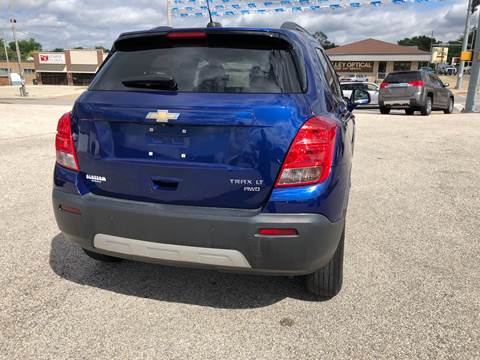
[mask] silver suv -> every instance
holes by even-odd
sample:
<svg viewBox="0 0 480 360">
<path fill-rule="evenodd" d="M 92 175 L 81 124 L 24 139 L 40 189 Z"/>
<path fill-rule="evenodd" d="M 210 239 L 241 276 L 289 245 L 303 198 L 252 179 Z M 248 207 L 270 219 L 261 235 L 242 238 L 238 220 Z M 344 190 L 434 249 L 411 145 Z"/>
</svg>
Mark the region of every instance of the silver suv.
<svg viewBox="0 0 480 360">
<path fill-rule="evenodd" d="M 406 115 L 413 115 L 415 111 L 420 111 L 422 115 L 429 115 L 432 110 L 443 110 L 446 114 L 453 113 L 454 97 L 451 91 L 447 88 L 448 84 L 444 84 L 435 74 L 428 73 L 427 71 L 420 70 L 418 71 L 407 71 L 390 73 L 381 85 L 379 95 L 379 106 L 381 114 L 389 114 L 391 109 L 405 109 Z"/>
</svg>

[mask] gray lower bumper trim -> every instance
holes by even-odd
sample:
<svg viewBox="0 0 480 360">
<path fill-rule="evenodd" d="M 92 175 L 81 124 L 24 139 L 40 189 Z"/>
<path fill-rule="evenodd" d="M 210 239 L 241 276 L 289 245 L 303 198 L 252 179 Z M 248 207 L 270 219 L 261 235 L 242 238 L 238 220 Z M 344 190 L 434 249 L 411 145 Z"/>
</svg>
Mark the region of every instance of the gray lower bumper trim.
<svg viewBox="0 0 480 360">
<path fill-rule="evenodd" d="M 238 250 L 199 247 L 159 243 L 138 240 L 122 237 L 103 234 L 96 234 L 94 238 L 94 247 L 100 249 L 122 254 L 138 256 L 146 258 L 171 261 L 211 265 L 229 267 L 252 268 L 245 257 Z"/>
<path fill-rule="evenodd" d="M 385 100 L 384 103 L 384 105 L 400 105 L 398 106 L 410 105 L 410 101 L 408 100 Z"/>
</svg>

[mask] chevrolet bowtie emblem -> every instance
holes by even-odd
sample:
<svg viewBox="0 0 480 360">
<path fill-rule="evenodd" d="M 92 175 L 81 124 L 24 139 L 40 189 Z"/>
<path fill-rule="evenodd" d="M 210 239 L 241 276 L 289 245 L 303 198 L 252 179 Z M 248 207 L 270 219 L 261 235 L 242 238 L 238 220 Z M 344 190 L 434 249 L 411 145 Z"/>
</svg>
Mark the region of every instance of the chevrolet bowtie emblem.
<svg viewBox="0 0 480 360">
<path fill-rule="evenodd" d="M 170 114 L 168 110 L 157 110 L 157 112 L 150 112 L 146 115 L 146 119 L 150 119 L 155 120 L 159 123 L 166 123 L 170 120 L 176 120 L 181 115 L 178 113 L 171 113 Z"/>
</svg>

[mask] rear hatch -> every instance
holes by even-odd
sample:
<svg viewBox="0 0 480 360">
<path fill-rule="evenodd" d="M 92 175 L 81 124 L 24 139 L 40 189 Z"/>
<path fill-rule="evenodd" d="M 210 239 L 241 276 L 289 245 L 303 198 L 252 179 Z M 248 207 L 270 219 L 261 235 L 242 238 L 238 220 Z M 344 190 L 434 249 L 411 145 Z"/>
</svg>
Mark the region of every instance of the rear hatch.
<svg viewBox="0 0 480 360">
<path fill-rule="evenodd" d="M 415 93 L 419 91 L 418 82 L 422 80 L 421 72 L 417 71 L 410 71 L 406 72 L 402 72 L 390 73 L 385 79 L 381 86 L 382 95 L 385 97 L 400 98 L 408 98 L 415 95 Z"/>
<path fill-rule="evenodd" d="M 257 34 L 225 37 L 221 34 L 205 36 L 190 32 L 190 37 L 158 37 L 154 40 L 141 38 L 116 43 L 116 51 L 96 77 L 89 90 L 77 101 L 72 115 L 73 129 L 77 136 L 77 154 L 85 191 L 100 195 L 141 201 L 174 204 L 238 208 L 258 208 L 264 205 L 268 198 L 289 146 L 298 130 L 311 113 L 302 91 L 301 71 L 290 44 L 283 39 Z"/>
</svg>

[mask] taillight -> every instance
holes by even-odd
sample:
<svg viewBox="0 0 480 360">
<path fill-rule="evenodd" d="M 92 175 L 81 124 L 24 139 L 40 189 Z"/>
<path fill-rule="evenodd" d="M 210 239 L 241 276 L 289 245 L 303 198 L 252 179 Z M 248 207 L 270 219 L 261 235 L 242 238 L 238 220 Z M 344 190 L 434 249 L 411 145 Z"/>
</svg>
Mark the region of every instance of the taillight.
<svg viewBox="0 0 480 360">
<path fill-rule="evenodd" d="M 390 84 L 385 82 L 382 82 L 380 86 L 381 89 L 388 88 Z"/>
<path fill-rule="evenodd" d="M 424 82 L 421 80 L 415 80 L 417 81 L 412 81 L 408 82 L 408 85 L 414 87 L 420 87 L 424 86 Z"/>
<path fill-rule="evenodd" d="M 336 123 L 332 120 L 321 117 L 313 117 L 306 122 L 300 129 L 291 145 L 275 185 L 277 187 L 301 186 L 314 184 L 322 182 L 329 176 L 333 160 L 336 135 Z"/>
<path fill-rule="evenodd" d="M 207 34 L 204 32 L 200 32 L 194 31 L 196 32 L 181 31 L 177 31 L 179 32 L 170 32 L 166 34 L 167 38 L 174 39 L 193 39 L 206 38 Z"/>
<path fill-rule="evenodd" d="M 68 168 L 72 170 L 79 171 L 79 167 L 73 140 L 72 135 L 71 127 L 70 112 L 66 113 L 59 119 L 57 127 L 57 132 L 55 141 L 56 153 L 56 160 L 58 164 L 64 167 Z"/>
</svg>

